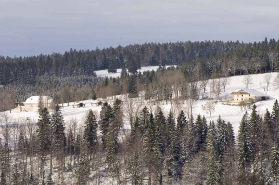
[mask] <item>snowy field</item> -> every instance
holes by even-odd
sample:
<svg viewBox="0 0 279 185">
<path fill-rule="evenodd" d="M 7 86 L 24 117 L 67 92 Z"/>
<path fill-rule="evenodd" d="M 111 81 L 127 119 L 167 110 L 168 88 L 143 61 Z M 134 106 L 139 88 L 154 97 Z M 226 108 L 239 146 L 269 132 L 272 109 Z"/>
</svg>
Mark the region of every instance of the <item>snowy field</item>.
<svg viewBox="0 0 279 185">
<path fill-rule="evenodd" d="M 108 70 L 101 70 L 95 71 L 95 72 L 98 78 L 99 77 L 114 77 L 112 78 L 120 77 L 122 69 L 117 69 L 117 72 L 115 73 L 108 73 Z M 140 67 L 142 68 L 137 71 L 142 73 L 146 71 L 150 71 L 154 70 L 155 71 L 157 70 L 159 66 L 148 66 L 144 67 Z M 171 65 L 167 65 L 166 68 L 171 67 L 172 67 Z"/>
<path fill-rule="evenodd" d="M 212 120 L 216 121 L 220 114 L 223 119 L 231 122 L 235 130 L 236 136 L 238 131 L 238 127 L 242 117 L 245 112 L 239 106 L 223 105 L 220 101 L 216 105 L 215 110 L 212 114 L 211 119 L 208 113 L 203 111 L 202 107 L 208 100 L 198 100 L 194 105 L 193 113 L 195 117 L 199 114 L 206 116 L 208 122 Z M 278 73 L 271 73 L 271 77 L 272 77 L 270 82 L 269 91 L 265 92 L 262 86 L 263 81 L 265 74 L 251 75 L 253 80 L 253 84 L 249 85 L 249 89 L 254 89 L 270 96 L 270 100 L 261 101 L 256 103 L 258 113 L 262 116 L 267 108 L 271 112 L 275 99 L 279 99 L 279 90 L 275 88 L 274 84 L 273 84 L 275 77 Z M 62 111 L 66 124 L 66 128 L 69 124 L 70 120 L 74 119 L 78 122 L 79 126 L 82 126 L 87 112 L 91 108 L 99 118 L 99 113 L 101 109 L 101 106 L 97 107 L 92 107 L 91 104 L 94 100 L 87 100 L 82 102 L 86 104 L 84 108 L 72 108 L 74 103 L 70 103 L 69 107 L 65 103 Z M 7 112 L 7 114 L 15 120 L 23 122 L 27 119 L 31 120 L 36 122 L 38 118 L 38 113 L 34 112 L 19 112 L 13 109 L 12 113 Z M 234 77 L 230 77 L 230 84 L 226 88 L 226 92 L 222 92 L 222 96 L 226 96 L 236 89 L 245 88 L 243 81 L 244 76 L 238 76 Z M 172 106 L 172 105 L 161 102 L 160 107 L 164 110 L 166 117 Z M 130 129 L 130 125 L 126 118 L 124 128 L 126 129 Z M 252 109 L 248 109 L 247 112 L 250 113 Z M 142 107 L 145 105 L 143 103 Z M 206 88 L 209 90 L 209 87 Z"/>
</svg>

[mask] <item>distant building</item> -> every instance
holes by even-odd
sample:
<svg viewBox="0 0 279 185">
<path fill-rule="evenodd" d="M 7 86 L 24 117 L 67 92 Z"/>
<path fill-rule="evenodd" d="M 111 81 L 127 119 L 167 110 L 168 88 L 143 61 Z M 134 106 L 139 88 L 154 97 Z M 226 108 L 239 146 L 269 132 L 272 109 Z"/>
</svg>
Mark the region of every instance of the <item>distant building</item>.
<svg viewBox="0 0 279 185">
<path fill-rule="evenodd" d="M 249 102 L 249 101 L 253 102 L 262 101 L 260 100 L 265 100 L 269 99 L 269 96 L 263 93 L 253 89 L 238 89 L 232 92 L 231 93 L 231 102 L 236 103 L 238 103 L 244 101 Z"/>
<path fill-rule="evenodd" d="M 31 96 L 33 97 L 29 97 L 26 101 L 19 104 L 18 107 L 19 111 L 32 112 L 37 112 L 39 109 L 40 100 L 40 96 Z M 53 100 L 51 97 L 47 96 L 41 96 L 41 100 L 42 106 L 49 109 L 52 106 Z"/>
</svg>

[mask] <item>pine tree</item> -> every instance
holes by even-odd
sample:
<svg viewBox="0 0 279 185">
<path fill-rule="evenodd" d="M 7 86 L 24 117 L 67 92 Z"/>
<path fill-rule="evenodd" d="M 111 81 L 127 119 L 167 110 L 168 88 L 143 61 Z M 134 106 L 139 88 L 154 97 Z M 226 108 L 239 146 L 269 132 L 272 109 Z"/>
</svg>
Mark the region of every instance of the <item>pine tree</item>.
<svg viewBox="0 0 279 185">
<path fill-rule="evenodd" d="M 172 179 L 175 173 L 175 167 L 174 156 L 176 137 L 176 133 L 174 116 L 172 112 L 170 110 L 170 112 L 167 119 L 166 126 L 166 133 L 165 137 L 166 141 L 166 161 L 168 173 L 169 178 Z"/>
<path fill-rule="evenodd" d="M 7 185 L 6 177 L 3 171 L 1 173 L 1 177 L 0 181 L 1 179 L 0 184 L 3 185 Z"/>
<path fill-rule="evenodd" d="M 196 143 L 197 145 L 196 147 L 198 152 L 199 151 L 201 150 L 204 151 L 206 147 L 205 148 L 206 144 L 207 127 L 206 121 L 204 117 L 202 119 L 201 115 L 198 115 L 195 123 L 197 135 L 197 139 L 198 139 Z"/>
<path fill-rule="evenodd" d="M 20 173 L 18 167 L 18 166 L 16 163 L 13 167 L 12 178 L 12 184 L 16 185 L 20 183 Z"/>
<path fill-rule="evenodd" d="M 50 116 L 48 111 L 47 108 L 43 108 L 40 112 L 40 117 L 39 115 L 37 134 L 38 132 L 38 150 L 40 155 L 39 156 L 41 163 L 41 173 L 43 177 L 43 182 L 44 180 L 45 175 L 44 172 L 44 168 L 47 155 L 49 152 L 51 148 L 51 136 L 52 134 Z"/>
<path fill-rule="evenodd" d="M 248 116 L 247 112 L 246 112 L 243 117 L 239 127 L 238 138 L 238 163 L 239 169 L 241 173 L 245 178 L 246 172 L 249 168 L 249 166 L 252 160 L 251 151 L 250 135 L 249 130 L 249 123 Z"/>
<path fill-rule="evenodd" d="M 143 142 L 144 160 L 145 166 L 147 167 L 148 171 L 148 184 L 151 184 L 152 173 L 153 155 L 152 157 L 153 152 L 155 136 L 154 135 L 155 130 L 153 114 L 151 112 L 149 119 L 146 130 L 143 136 Z"/>
<path fill-rule="evenodd" d="M 54 185 L 55 184 L 53 180 L 52 181 L 52 176 L 53 175 L 49 174 L 46 182 L 46 185 Z"/>
<path fill-rule="evenodd" d="M 207 149 L 206 147 L 207 155 L 207 165 L 208 163 L 207 172 L 207 185 L 215 185 L 220 184 L 220 179 L 219 167 L 218 162 L 219 164 L 218 155 L 218 151 L 216 151 L 218 143 L 217 144 L 216 135 L 217 134 L 216 132 L 214 122 L 211 122 L 210 125 L 208 132 L 207 143 Z"/>
<path fill-rule="evenodd" d="M 181 111 L 177 118 L 177 133 L 178 131 L 179 135 L 182 135 L 183 131 L 184 133 L 184 128 L 188 125 L 185 115 L 183 111 Z"/>
<path fill-rule="evenodd" d="M 270 149 L 271 149 L 272 137 L 272 122 L 270 113 L 267 109 L 266 112 L 264 116 L 264 120 L 263 122 L 261 132 L 262 130 L 261 137 L 261 145 L 262 143 L 261 149 L 265 157 L 269 157 Z"/>
<path fill-rule="evenodd" d="M 148 123 L 150 118 L 150 114 L 147 108 L 148 107 L 144 107 L 141 112 L 140 115 L 140 120 L 139 124 L 141 125 L 139 125 L 141 132 L 142 136 L 144 134 L 148 126 Z"/>
<path fill-rule="evenodd" d="M 115 131 L 119 133 L 123 126 L 123 113 L 121 105 L 122 104 L 121 100 L 117 99 L 116 99 L 114 103 L 112 111 L 113 111 L 113 119 L 115 126 L 117 130 Z"/>
<path fill-rule="evenodd" d="M 189 120 L 189 127 L 188 125 L 189 131 L 189 143 L 188 141 L 189 147 L 189 155 L 190 157 L 195 154 L 198 150 L 197 146 L 198 147 L 199 146 L 198 143 L 200 136 L 198 132 L 197 126 L 196 125 L 193 119 L 193 116 L 191 116 Z"/>
<path fill-rule="evenodd" d="M 181 149 L 180 152 L 180 163 L 183 164 L 189 159 L 189 129 L 188 122 L 186 119 L 185 115 L 183 111 L 182 110 L 177 119 L 177 139 Z"/>
<path fill-rule="evenodd" d="M 274 177 L 276 184 L 277 185 L 277 178 L 279 170 L 279 153 L 277 144 L 276 144 L 272 147 L 271 152 L 271 165 L 272 173 Z"/>
<path fill-rule="evenodd" d="M 28 185 L 37 185 L 38 184 L 37 179 L 36 180 L 32 174 L 31 174 L 28 181 Z"/>
<path fill-rule="evenodd" d="M 127 77 L 128 75 L 127 68 L 126 70 L 125 65 L 123 65 L 121 72 L 121 77 L 122 79 Z"/>
<path fill-rule="evenodd" d="M 106 103 L 104 103 L 102 107 L 102 109 L 100 113 L 99 127 L 101 131 L 102 135 L 102 138 L 103 148 L 106 148 L 106 137 L 108 130 L 109 125 L 112 117 L 112 110 L 111 106 Z"/>
<path fill-rule="evenodd" d="M 108 131 L 106 137 L 106 163 L 107 163 L 109 168 L 113 173 L 118 174 L 119 171 L 118 167 L 119 163 L 118 158 L 118 152 L 119 148 L 118 143 L 118 127 L 117 122 L 113 121 L 110 121 Z"/>
<path fill-rule="evenodd" d="M 135 120 L 131 129 L 130 139 L 129 144 L 132 145 L 136 142 L 137 139 L 139 139 L 140 130 L 139 126 L 140 128 L 140 121 L 138 115 Z"/>
<path fill-rule="evenodd" d="M 272 125 L 273 135 L 272 139 L 277 141 L 278 144 L 279 138 L 279 105 L 277 99 L 276 99 L 274 103 L 271 116 L 272 120 Z"/>
<path fill-rule="evenodd" d="M 251 154 L 252 160 L 253 162 L 259 150 L 260 139 L 261 128 L 261 124 L 259 115 L 257 113 L 256 109 L 256 105 L 253 105 L 252 112 L 250 116 L 249 127 L 251 147 Z"/>
<path fill-rule="evenodd" d="M 97 144 L 98 146 L 98 141 L 97 132 L 98 126 L 96 118 L 92 110 L 90 109 L 87 114 L 87 116 L 85 122 L 85 127 L 84 134 L 83 134 L 85 142 L 87 147 L 87 151 L 89 154 L 89 155 L 91 159 L 91 155 L 94 149 L 96 150 Z"/>
<path fill-rule="evenodd" d="M 158 146 L 160 149 L 161 153 L 164 153 L 166 149 L 167 132 L 166 119 L 161 109 L 159 109 L 155 117 L 154 124 L 155 125 L 154 128 L 154 143 L 157 142 Z"/>
<path fill-rule="evenodd" d="M 134 152 L 133 153 L 130 166 L 132 184 L 135 185 L 139 185 L 143 184 L 143 173 L 141 167 L 142 169 L 141 165 L 142 166 L 139 154 L 139 151 L 137 150 Z"/>
<path fill-rule="evenodd" d="M 222 160 L 224 156 L 225 151 L 228 144 L 228 133 L 227 126 L 224 120 L 223 121 L 219 115 L 219 117 L 217 121 L 217 129 L 218 145 L 218 152 L 221 159 Z"/>
<path fill-rule="evenodd" d="M 84 151 L 84 149 L 81 155 L 81 158 L 79 162 L 79 165 L 77 171 L 77 185 L 86 185 L 90 171 L 88 163 L 89 163 L 88 157 Z M 84 143 L 83 145 L 85 145 Z"/>
<path fill-rule="evenodd" d="M 52 116 L 51 120 L 52 132 L 52 146 L 53 150 L 56 155 L 56 157 L 60 164 L 59 167 L 59 176 L 60 178 L 61 166 L 63 166 L 64 153 L 65 143 L 64 145 L 65 134 L 64 129 L 65 131 L 63 116 L 60 109 L 58 105 L 55 108 L 54 113 Z"/>
</svg>

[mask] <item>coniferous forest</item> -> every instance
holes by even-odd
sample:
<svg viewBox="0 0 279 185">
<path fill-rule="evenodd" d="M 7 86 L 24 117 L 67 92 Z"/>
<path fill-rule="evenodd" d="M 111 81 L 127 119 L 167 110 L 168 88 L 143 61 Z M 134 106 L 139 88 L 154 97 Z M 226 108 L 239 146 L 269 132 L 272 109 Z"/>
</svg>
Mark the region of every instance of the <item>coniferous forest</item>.
<svg viewBox="0 0 279 185">
<path fill-rule="evenodd" d="M 126 133 L 123 129 L 123 110 L 119 99 L 111 106 L 105 102 L 102 107 L 98 122 L 96 116 L 90 109 L 82 126 L 78 130 L 75 120 L 70 125 L 66 130 L 62 113 L 58 105 L 51 115 L 46 108 L 41 108 L 39 112 L 40 116 L 36 123 L 29 122 L 19 124 L 10 122 L 9 117 L 3 117 L 2 121 L 3 139 L 0 146 L 1 158 L 1 184 L 79 184 L 125 184 L 206 184 L 210 185 L 225 184 L 260 184 L 277 184 L 279 165 L 278 135 L 279 125 L 279 106 L 276 99 L 271 112 L 267 110 L 262 118 L 257 112 L 257 106 L 253 106 L 251 114 L 245 113 L 242 118 L 236 139 L 231 123 L 223 120 L 221 115 L 216 122 L 209 122 L 201 115 L 187 119 L 185 114 L 182 110 L 176 118 L 171 110 L 166 116 L 160 108 L 152 112 L 145 106 L 131 124 L 131 131 Z M 11 140 L 12 136 L 18 139 Z"/>
</svg>

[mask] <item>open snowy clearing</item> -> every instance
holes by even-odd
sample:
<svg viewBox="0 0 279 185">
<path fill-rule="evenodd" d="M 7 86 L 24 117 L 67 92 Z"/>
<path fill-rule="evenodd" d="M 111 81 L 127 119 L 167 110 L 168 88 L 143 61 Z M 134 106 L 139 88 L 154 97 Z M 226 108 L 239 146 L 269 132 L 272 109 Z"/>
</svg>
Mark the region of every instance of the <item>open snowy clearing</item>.
<svg viewBox="0 0 279 185">
<path fill-rule="evenodd" d="M 197 100 L 194 105 L 193 113 L 195 117 L 199 114 L 204 115 L 207 119 L 208 123 L 210 120 L 214 121 L 218 119 L 219 115 L 226 121 L 230 121 L 234 128 L 236 135 L 237 135 L 239 124 L 243 115 L 246 111 L 241 109 L 239 106 L 228 105 L 224 105 L 220 102 L 216 103 L 215 111 L 212 114 L 211 119 L 208 113 L 203 111 L 202 107 L 208 100 Z M 265 92 L 262 86 L 265 74 L 250 75 L 253 80 L 253 84 L 249 85 L 249 89 L 254 89 L 258 91 L 266 94 L 270 96 L 270 100 L 260 101 L 256 103 L 258 114 L 263 115 L 267 109 L 271 112 L 275 99 L 279 99 L 279 90 L 275 88 L 273 81 L 278 73 L 268 73 L 272 75 L 271 76 L 269 91 Z M 92 107 L 91 104 L 94 100 L 86 100 L 82 102 L 86 105 L 82 108 L 73 108 L 73 101 L 68 107 L 66 103 L 62 109 L 62 111 L 66 124 L 66 128 L 69 124 L 70 120 L 75 119 L 78 123 L 79 126 L 82 126 L 87 112 L 90 108 L 93 110 L 99 119 L 99 114 L 102 106 L 96 107 Z M 36 122 L 38 118 L 38 113 L 34 112 L 18 112 L 13 109 L 12 113 L 7 112 L 8 116 L 10 116 L 13 120 L 23 122 L 28 119 Z M 229 77 L 230 83 L 226 88 L 226 92 L 222 92 L 222 96 L 227 96 L 233 91 L 241 88 L 245 88 L 243 81 L 244 76 L 236 76 L 234 77 Z M 161 102 L 160 106 L 164 111 L 166 116 L 173 106 L 169 103 Z M 130 129 L 130 125 L 127 119 L 128 118 L 124 118 L 125 122 L 124 127 L 126 129 Z M 247 112 L 250 113 L 252 109 L 248 109 Z M 144 107 L 145 103 L 141 106 Z"/>
<path fill-rule="evenodd" d="M 98 78 L 99 77 L 111 77 L 113 78 L 120 77 L 122 69 L 117 69 L 117 72 L 115 73 L 108 73 L 108 72 L 107 68 L 106 70 L 101 70 L 95 71 L 95 72 Z M 137 71 L 142 73 L 146 71 L 150 71 L 154 70 L 155 71 L 157 70 L 159 66 L 147 66 L 143 67 L 140 67 L 142 68 Z M 164 67 L 167 67 L 165 68 L 172 67 L 172 65 L 168 65 Z"/>
</svg>

